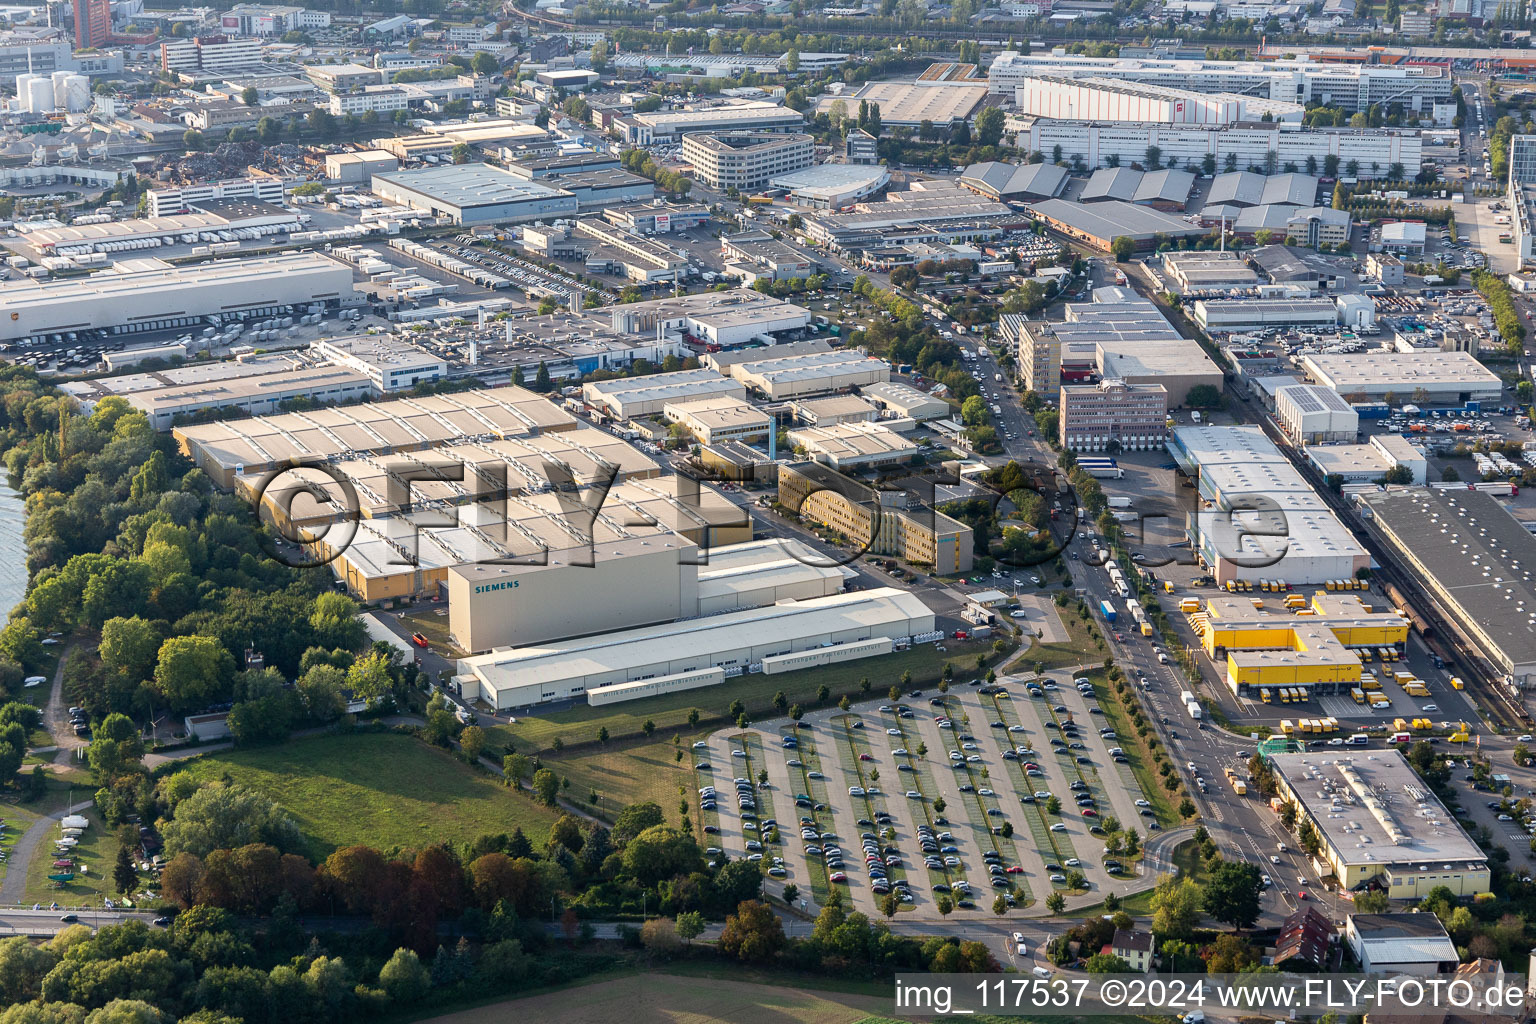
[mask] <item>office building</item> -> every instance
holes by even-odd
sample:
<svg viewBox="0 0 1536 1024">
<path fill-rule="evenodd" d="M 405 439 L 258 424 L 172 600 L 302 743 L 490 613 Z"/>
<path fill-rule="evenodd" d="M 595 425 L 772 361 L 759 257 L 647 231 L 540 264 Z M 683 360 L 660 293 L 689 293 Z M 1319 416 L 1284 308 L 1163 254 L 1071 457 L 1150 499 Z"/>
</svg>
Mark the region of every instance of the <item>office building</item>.
<svg viewBox="0 0 1536 1024">
<path fill-rule="evenodd" d="M 467 699 L 481 699 L 498 709 L 513 709 L 556 700 L 583 700 L 594 706 L 719 684 L 745 672 L 779 673 L 883 654 L 933 632 L 935 616 L 914 594 L 889 588 L 783 603 L 676 622 L 461 659 L 455 679 Z"/>
<path fill-rule="evenodd" d="M 715 397 L 668 403 L 663 406 L 662 413 L 668 422 L 680 424 L 700 443 L 708 445 L 731 441 L 744 442 L 766 438 L 775 426 L 771 416 L 737 397 L 726 395 Z"/>
<path fill-rule="evenodd" d="M 112 35 L 112 13 L 110 0 L 72 0 L 75 28 L 75 38 L 76 48 L 83 49 L 99 48 L 108 44 Z"/>
<path fill-rule="evenodd" d="M 968 572 L 974 563 L 974 537 L 971 528 L 925 505 L 918 496 L 906 491 L 877 490 L 860 483 L 827 466 L 814 462 L 795 462 L 778 467 L 778 500 L 782 506 L 838 532 L 866 554 L 900 558 L 917 565 L 928 566 L 941 575 Z"/>
<path fill-rule="evenodd" d="M 804 127 L 805 119 L 800 112 L 772 103 L 750 102 L 739 104 L 701 107 L 697 109 L 661 111 L 627 115 L 614 121 L 614 126 L 626 144 L 643 146 L 677 140 L 691 133 L 726 131 L 795 131 Z"/>
<path fill-rule="evenodd" d="M 695 179 L 718 191 L 750 191 L 762 188 L 774 177 L 811 167 L 814 162 L 814 147 L 811 135 L 796 133 L 767 132 L 736 132 L 732 133 L 690 133 L 683 136 L 682 159 L 693 166 Z"/>
<path fill-rule="evenodd" d="M 296 180 L 262 176 L 230 179 L 147 190 L 148 218 L 158 218 L 192 213 L 194 208 L 213 200 L 248 200 L 277 205 L 284 203 L 286 191 L 300 182 Z"/>
<path fill-rule="evenodd" d="M 1488 858 L 1396 749 L 1358 753 L 1329 749 L 1298 753 L 1270 754 L 1267 758 L 1282 799 L 1296 807 L 1299 820 L 1306 821 L 1314 828 L 1322 845 L 1317 860 L 1328 867 L 1342 889 L 1358 892 L 1368 885 L 1379 886 L 1389 898 L 1420 901 L 1434 888 L 1445 887 L 1458 897 L 1490 891 Z M 1451 947 L 1449 960 L 1458 960 Z"/>
<path fill-rule="evenodd" d="M 1186 527 L 1193 549 L 1220 585 L 1230 579 L 1250 581 L 1274 580 L 1304 585 L 1352 577 L 1370 564 L 1369 554 L 1285 457 L 1257 426 L 1203 427 L 1176 427 L 1167 447 L 1181 470 L 1195 481 L 1204 506 L 1189 515 Z"/>
<path fill-rule="evenodd" d="M 1477 491 L 1418 488 L 1363 495 L 1361 499 L 1369 512 L 1371 528 L 1395 555 L 1414 569 L 1414 577 L 1457 628 L 1491 673 L 1513 691 L 1527 687 L 1536 675 L 1536 587 L 1529 567 L 1536 565 L 1536 538 L 1492 495 Z"/>
<path fill-rule="evenodd" d="M 246 73 L 262 65 L 261 42 L 251 37 L 232 39 L 222 35 L 211 35 L 191 38 L 165 41 L 160 44 L 161 65 L 163 70 L 193 74 L 200 72 L 213 75 L 225 76 Z"/>
<path fill-rule="evenodd" d="M 1059 439 L 1062 446 L 1080 452 L 1100 452 L 1114 445 L 1129 452 L 1161 447 L 1167 436 L 1168 390 L 1159 384 L 1129 384 L 1123 380 L 1105 379 L 1096 384 L 1062 386 L 1059 393 Z"/>
<path fill-rule="evenodd" d="M 1511 184 L 1516 186 L 1536 185 L 1536 135 L 1515 134 L 1509 138 L 1507 152 Z"/>
<path fill-rule="evenodd" d="M 412 171 L 387 172 L 374 175 L 371 190 L 381 198 L 437 216 L 447 217 L 454 223 L 463 226 L 528 222 L 574 216 L 577 211 L 577 200 L 570 192 L 520 178 L 484 164 L 467 164 Z"/>
<path fill-rule="evenodd" d="M 413 388 L 419 384 L 430 383 L 446 378 L 448 371 L 447 363 L 441 358 L 409 342 L 385 335 L 347 336 L 317 340 L 312 346 L 312 351 L 325 360 L 353 370 L 369 379 L 379 393 L 384 394 Z"/>
</svg>

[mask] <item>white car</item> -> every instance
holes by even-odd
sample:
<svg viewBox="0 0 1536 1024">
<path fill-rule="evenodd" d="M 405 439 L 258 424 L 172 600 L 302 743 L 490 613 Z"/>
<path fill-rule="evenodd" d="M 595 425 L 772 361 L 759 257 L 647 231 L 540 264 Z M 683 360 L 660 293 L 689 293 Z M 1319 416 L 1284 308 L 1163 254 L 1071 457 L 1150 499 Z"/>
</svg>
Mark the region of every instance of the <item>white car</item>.
<svg viewBox="0 0 1536 1024">
<path fill-rule="evenodd" d="M 1281 863 L 1279 856 L 1275 855 L 1270 855 L 1270 863 L 1277 865 Z"/>
<path fill-rule="evenodd" d="M 1422 706 L 1421 711 L 1428 713 L 1438 712 L 1438 705 L 1431 703 Z"/>
<path fill-rule="evenodd" d="M 1066 828 L 1065 823 L 1057 822 L 1050 825 L 1050 831 L 1055 832 L 1065 832 Z"/>
<path fill-rule="evenodd" d="M 1328 740 L 1328 745 L 1333 746 L 1339 746 L 1344 745 L 1345 739 L 1341 737 L 1333 737 Z"/>
<path fill-rule="evenodd" d="M 1533 737 L 1529 734 L 1525 734 L 1517 737 L 1517 742 L 1524 743 L 1529 743 L 1533 741 Z"/>
<path fill-rule="evenodd" d="M 1144 799 L 1139 799 L 1135 801 L 1135 806 L 1140 807 L 1151 807 L 1150 802 Z"/>
</svg>

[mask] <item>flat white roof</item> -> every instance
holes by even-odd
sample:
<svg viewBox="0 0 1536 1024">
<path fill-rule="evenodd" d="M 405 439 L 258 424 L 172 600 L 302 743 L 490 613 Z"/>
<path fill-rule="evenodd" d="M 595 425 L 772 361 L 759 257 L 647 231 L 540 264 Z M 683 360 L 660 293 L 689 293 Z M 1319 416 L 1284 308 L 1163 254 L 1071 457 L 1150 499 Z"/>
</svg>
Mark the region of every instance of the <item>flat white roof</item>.
<svg viewBox="0 0 1536 1024">
<path fill-rule="evenodd" d="M 1304 357 L 1303 364 L 1310 376 L 1344 394 L 1356 391 L 1381 391 L 1384 387 L 1408 397 L 1418 387 L 1446 390 L 1454 388 L 1502 389 L 1502 381 L 1468 352 L 1415 351 L 1411 352 L 1369 352 L 1353 354 L 1312 354 Z"/>
</svg>

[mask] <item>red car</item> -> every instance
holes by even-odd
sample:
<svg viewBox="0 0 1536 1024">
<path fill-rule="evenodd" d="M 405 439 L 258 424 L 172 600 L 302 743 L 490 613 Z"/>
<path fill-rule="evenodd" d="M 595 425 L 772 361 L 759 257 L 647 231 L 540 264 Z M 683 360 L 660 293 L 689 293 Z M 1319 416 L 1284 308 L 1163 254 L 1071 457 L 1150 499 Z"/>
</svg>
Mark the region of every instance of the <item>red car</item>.
<svg viewBox="0 0 1536 1024">
<path fill-rule="evenodd" d="M 1082 816 L 1087 817 L 1098 817 L 1096 810 L 1091 808 L 1087 808 L 1082 811 Z"/>
<path fill-rule="evenodd" d="M 846 873 L 839 871 L 831 874 L 829 879 L 834 883 L 841 883 L 846 882 L 847 878 Z"/>
<path fill-rule="evenodd" d="M 1008 866 L 1004 871 L 1009 874 L 1023 873 L 1023 868 L 1018 865 Z"/>
<path fill-rule="evenodd" d="M 1297 891 L 1297 899 L 1304 901 L 1309 898 L 1307 893 L 1305 890 Z"/>
<path fill-rule="evenodd" d="M 867 762 L 869 761 L 873 761 L 874 759 L 870 754 L 864 753 L 859 754 L 859 760 Z"/>
</svg>

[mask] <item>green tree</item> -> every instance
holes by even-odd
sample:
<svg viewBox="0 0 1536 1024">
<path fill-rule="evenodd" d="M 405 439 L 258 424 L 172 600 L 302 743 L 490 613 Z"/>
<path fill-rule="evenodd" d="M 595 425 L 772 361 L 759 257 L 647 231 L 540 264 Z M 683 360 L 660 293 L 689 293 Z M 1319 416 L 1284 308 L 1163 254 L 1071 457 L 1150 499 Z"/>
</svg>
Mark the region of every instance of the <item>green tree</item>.
<svg viewBox="0 0 1536 1024">
<path fill-rule="evenodd" d="M 135 889 L 137 878 L 137 873 L 127 846 L 119 846 L 113 874 L 113 880 L 117 892 L 127 895 Z"/>
<path fill-rule="evenodd" d="M 1064 895 L 1058 891 L 1053 891 L 1045 898 L 1045 904 L 1048 910 L 1054 915 L 1059 915 L 1065 908 L 1066 903 Z"/>
<path fill-rule="evenodd" d="M 1251 928 L 1258 919 L 1261 909 L 1262 883 L 1261 872 L 1257 866 L 1247 862 L 1223 861 L 1210 870 L 1204 889 L 1204 910 L 1213 918 L 1228 924 L 1239 930 Z"/>
<path fill-rule="evenodd" d="M 1001 142 L 1005 125 L 1005 116 L 1000 108 L 989 106 L 976 116 L 976 137 L 979 144 L 984 147 L 995 146 Z"/>
<path fill-rule="evenodd" d="M 247 86 L 242 91 L 242 100 L 245 105 L 249 107 L 253 107 L 257 105 L 259 101 L 259 91 L 253 86 Z"/>
<path fill-rule="evenodd" d="M 1160 878 L 1154 890 L 1150 903 L 1153 914 L 1152 930 L 1159 936 L 1174 939 L 1183 939 L 1189 936 L 1198 920 L 1202 904 L 1201 888 L 1189 879 L 1181 879 L 1166 874 Z"/>
<path fill-rule="evenodd" d="M 559 791 L 559 781 L 554 772 L 546 768 L 542 768 L 534 773 L 532 781 L 533 792 L 542 803 L 551 807 L 555 806 Z"/>
<path fill-rule="evenodd" d="M 409 1005 L 418 1002 L 426 996 L 431 984 L 430 973 L 413 950 L 402 948 L 397 949 L 379 973 L 379 984 L 393 1001 L 402 1005 Z"/>
<path fill-rule="evenodd" d="M 160 647 L 154 674 L 154 689 L 177 710 L 184 710 L 203 705 L 227 691 L 234 672 L 233 658 L 221 643 L 213 637 L 193 635 L 168 638 Z"/>
<path fill-rule="evenodd" d="M 1136 248 L 1134 240 L 1127 236 L 1119 236 L 1114 238 L 1111 244 L 1111 252 L 1117 262 L 1124 262 L 1130 259 Z"/>
</svg>

